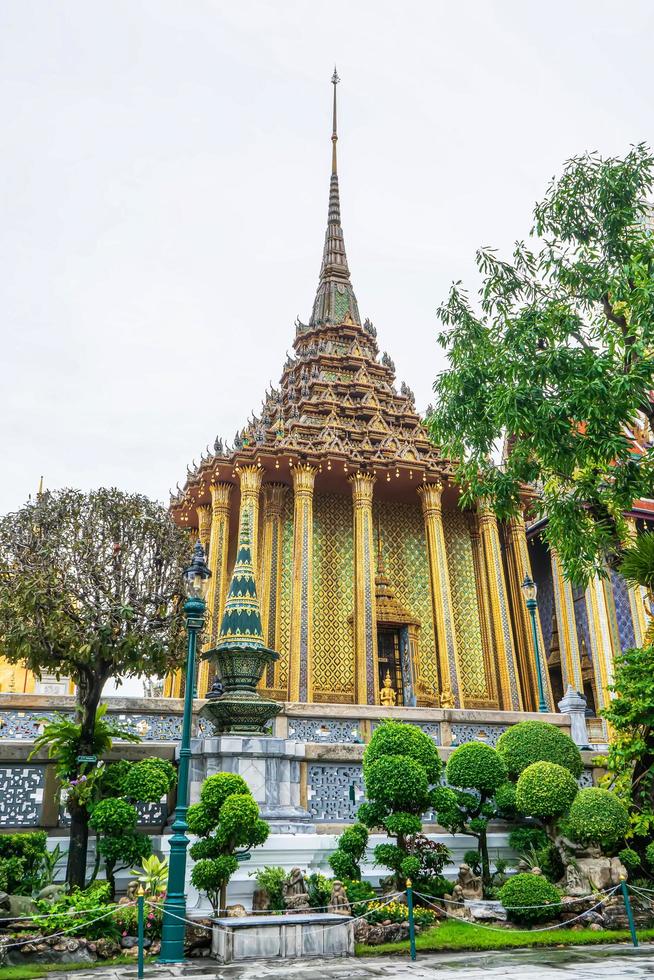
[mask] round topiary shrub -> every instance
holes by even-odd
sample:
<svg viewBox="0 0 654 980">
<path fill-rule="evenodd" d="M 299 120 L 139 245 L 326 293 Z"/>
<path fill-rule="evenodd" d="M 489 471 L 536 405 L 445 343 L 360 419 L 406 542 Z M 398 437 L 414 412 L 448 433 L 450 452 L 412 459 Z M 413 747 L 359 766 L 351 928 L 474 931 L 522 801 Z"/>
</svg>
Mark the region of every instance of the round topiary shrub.
<svg viewBox="0 0 654 980">
<path fill-rule="evenodd" d="M 107 836 L 117 836 L 135 828 L 138 820 L 138 815 L 134 806 L 123 799 L 117 798 L 108 798 L 97 803 L 92 812 L 89 822 L 91 827 L 97 832 Z"/>
<path fill-rule="evenodd" d="M 166 760 L 157 758 L 146 758 L 130 765 L 124 776 L 124 785 L 121 795 L 139 801 L 156 803 L 165 796 L 176 781 L 176 771 L 173 765 Z"/>
<path fill-rule="evenodd" d="M 578 792 L 571 806 L 566 822 L 566 831 L 573 839 L 582 844 L 592 844 L 608 848 L 612 847 L 624 838 L 629 826 L 629 817 L 627 809 L 615 794 L 608 790 L 594 787 L 582 789 Z"/>
<path fill-rule="evenodd" d="M 371 765 L 379 759 L 386 756 L 406 757 L 420 764 L 424 769 L 429 785 L 438 783 L 442 769 L 442 763 L 433 739 L 415 725 L 393 721 L 386 721 L 374 730 L 370 743 L 365 750 L 363 759 L 364 777 Z"/>
<path fill-rule="evenodd" d="M 227 772 L 221 772 L 210 776 L 205 780 L 202 786 L 202 802 L 207 812 L 214 818 L 218 818 L 222 805 L 231 794 L 250 794 L 249 786 L 240 775 Z"/>
<path fill-rule="evenodd" d="M 429 794 L 428 779 L 424 767 L 412 757 L 384 755 L 367 765 L 365 773 L 365 781 L 367 794 L 374 802 L 391 810 L 399 810 L 405 812 L 421 813 L 429 807 Z"/>
<path fill-rule="evenodd" d="M 640 857 L 637 851 L 631 848 L 624 848 L 619 851 L 617 856 L 624 866 L 630 871 L 636 870 L 640 865 Z"/>
<path fill-rule="evenodd" d="M 497 751 L 505 762 L 509 775 L 516 779 L 527 767 L 536 762 L 550 762 L 562 766 L 578 778 L 583 770 L 583 763 L 579 749 L 570 737 L 557 726 L 550 723 L 535 720 L 521 722 L 511 727 L 500 736 L 497 745 Z"/>
<path fill-rule="evenodd" d="M 498 787 L 494 795 L 495 803 L 500 814 L 504 816 L 514 816 L 516 807 L 516 788 L 515 784 L 507 781 Z"/>
<path fill-rule="evenodd" d="M 490 796 L 507 780 L 507 771 L 504 762 L 494 748 L 482 742 L 469 742 L 456 748 L 448 760 L 446 767 L 447 782 L 452 786 L 468 789 L 473 789 Z"/>
<path fill-rule="evenodd" d="M 530 873 L 519 873 L 508 880 L 500 889 L 499 898 L 506 909 L 509 920 L 517 924 L 528 926 L 555 918 L 561 911 L 560 893 L 548 880 L 541 875 Z"/>
<path fill-rule="evenodd" d="M 578 792 L 578 784 L 569 770 L 557 764 L 548 762 L 537 762 L 528 766 L 521 774 L 516 787 L 516 807 L 523 814 L 548 820 L 559 817 L 568 811 Z"/>
</svg>

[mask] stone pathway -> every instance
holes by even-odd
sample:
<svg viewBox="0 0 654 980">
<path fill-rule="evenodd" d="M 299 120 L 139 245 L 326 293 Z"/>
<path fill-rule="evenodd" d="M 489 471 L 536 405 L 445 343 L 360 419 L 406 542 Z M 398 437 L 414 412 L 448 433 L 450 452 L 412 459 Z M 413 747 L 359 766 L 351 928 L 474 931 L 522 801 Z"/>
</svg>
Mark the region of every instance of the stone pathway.
<svg viewBox="0 0 654 980">
<path fill-rule="evenodd" d="M 619 976 L 623 980 L 651 980 L 654 973 L 654 948 L 647 946 L 636 949 L 620 945 L 590 948 L 586 947 L 475 953 L 467 952 L 428 955 L 419 953 L 415 964 L 406 957 L 381 957 L 342 959 L 315 959 L 280 961 L 269 960 L 222 966 L 203 960 L 177 967 L 146 965 L 145 980 L 438 980 L 505 980 L 510 977 L 528 980 L 611 980 Z M 57 974 L 58 980 L 136 980 L 136 967 L 119 967 Z"/>
</svg>

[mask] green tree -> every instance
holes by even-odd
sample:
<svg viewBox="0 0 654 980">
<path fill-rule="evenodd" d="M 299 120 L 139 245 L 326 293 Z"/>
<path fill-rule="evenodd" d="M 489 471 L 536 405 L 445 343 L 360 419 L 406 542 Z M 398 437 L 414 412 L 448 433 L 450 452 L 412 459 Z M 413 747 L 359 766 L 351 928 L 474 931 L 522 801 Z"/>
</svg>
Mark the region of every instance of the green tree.
<svg viewBox="0 0 654 980">
<path fill-rule="evenodd" d="M 78 736 L 76 755 L 94 755 L 96 718 L 104 686 L 111 677 L 158 676 L 180 665 L 184 656 L 183 619 L 179 601 L 182 572 L 188 555 L 188 540 L 163 507 L 140 495 L 129 495 L 114 489 L 103 489 L 86 494 L 73 490 L 40 494 L 36 500 L 0 520 L 0 640 L 5 658 L 12 662 L 23 662 L 37 677 L 45 670 L 71 678 L 76 684 Z M 84 885 L 88 836 L 89 808 L 71 799 L 71 830 L 67 877 L 70 886 Z M 80 774 L 79 766 L 70 776 Z"/>
<path fill-rule="evenodd" d="M 442 764 L 433 740 L 416 726 L 388 720 L 374 731 L 363 757 L 363 770 L 367 802 L 361 804 L 357 816 L 361 824 L 370 830 L 379 829 L 385 831 L 394 843 L 381 843 L 374 848 L 375 863 L 391 869 L 397 889 L 403 889 L 407 877 L 418 878 L 429 873 L 427 864 L 437 860 L 443 864 L 445 858 L 435 854 L 428 854 L 421 844 L 422 816 L 431 806 L 431 788 L 439 781 Z"/>
<path fill-rule="evenodd" d="M 462 833 L 470 835 L 477 840 L 483 885 L 485 890 L 491 887 L 492 881 L 487 840 L 488 825 L 492 819 L 513 809 L 515 802 L 513 786 L 508 783 L 505 763 L 497 751 L 486 743 L 470 742 L 457 747 L 447 762 L 446 769 L 447 787 L 438 787 L 432 794 L 432 799 L 439 823 L 453 834 Z"/>
<path fill-rule="evenodd" d="M 208 777 L 202 785 L 199 802 L 190 806 L 187 819 L 190 832 L 201 838 L 190 847 L 190 854 L 195 862 L 190 878 L 197 889 L 206 893 L 216 914 L 226 909 L 226 891 L 229 880 L 238 867 L 238 856 L 249 852 L 252 848 L 264 844 L 269 834 L 269 825 L 259 817 L 259 809 L 244 779 L 236 774 L 221 772 Z"/>
<path fill-rule="evenodd" d="M 479 304 L 475 307 L 460 282 L 453 285 L 448 299 L 437 311 L 445 328 L 438 340 L 447 353 L 449 368 L 435 380 L 436 407 L 427 424 L 444 454 L 458 461 L 457 478 L 463 488 L 463 504 L 486 498 L 501 519 L 516 512 L 524 485 L 538 483 L 541 491 L 533 506 L 538 514 L 547 516 L 546 539 L 557 549 L 567 575 L 580 585 L 611 561 L 627 533 L 621 514 L 640 496 L 650 496 L 654 475 L 654 452 L 636 457 L 625 433 L 639 413 L 654 423 L 654 406 L 650 398 L 654 383 L 654 240 L 647 223 L 653 178 L 654 159 L 646 145 L 638 145 L 621 158 L 603 159 L 594 154 L 571 158 L 535 209 L 531 246 L 517 241 L 511 260 L 501 259 L 493 249 L 482 248 L 475 257 L 482 281 Z M 494 461 L 506 436 L 508 451 L 501 467 Z"/>
</svg>

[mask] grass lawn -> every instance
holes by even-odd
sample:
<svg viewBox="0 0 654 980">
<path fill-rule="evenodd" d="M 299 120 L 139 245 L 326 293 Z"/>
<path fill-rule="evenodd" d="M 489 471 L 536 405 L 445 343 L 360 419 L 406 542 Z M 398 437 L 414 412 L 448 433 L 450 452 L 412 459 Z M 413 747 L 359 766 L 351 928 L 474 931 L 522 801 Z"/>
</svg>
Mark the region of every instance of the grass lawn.
<svg viewBox="0 0 654 980">
<path fill-rule="evenodd" d="M 89 971 L 124 964 L 130 964 L 136 967 L 136 957 L 120 956 L 114 958 L 87 963 L 46 963 L 41 965 L 33 964 L 0 967 L 0 980 L 30 980 L 41 977 L 50 972 L 69 972 L 77 970 Z M 153 962 L 146 955 L 144 963 Z"/>
<path fill-rule="evenodd" d="M 466 950 L 494 950 L 538 946 L 582 945 L 631 941 L 629 931 L 611 931 L 577 930 L 561 928 L 545 932 L 511 929 L 497 933 L 481 926 L 450 920 L 417 934 L 416 939 L 417 950 L 427 952 L 436 952 Z M 409 940 L 373 946 L 356 944 L 356 956 L 374 956 L 382 954 L 409 954 Z M 638 937 L 641 942 L 654 941 L 654 929 L 639 930 Z"/>
</svg>

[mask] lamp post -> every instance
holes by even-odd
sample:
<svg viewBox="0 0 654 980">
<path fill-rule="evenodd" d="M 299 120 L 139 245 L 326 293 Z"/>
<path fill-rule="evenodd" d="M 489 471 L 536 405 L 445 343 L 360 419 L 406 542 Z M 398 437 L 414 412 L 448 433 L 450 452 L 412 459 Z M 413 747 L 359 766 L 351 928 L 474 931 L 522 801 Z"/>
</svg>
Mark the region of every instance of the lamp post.
<svg viewBox="0 0 654 980">
<path fill-rule="evenodd" d="M 159 962 L 168 963 L 183 963 L 186 908 L 185 884 L 186 872 L 186 854 L 189 842 L 186 832 L 188 827 L 186 819 L 188 807 L 191 729 L 192 721 L 197 635 L 203 629 L 206 606 L 205 597 L 211 573 L 206 563 L 202 546 L 199 541 L 195 545 L 191 565 L 184 571 L 184 581 L 187 598 L 184 604 L 188 637 L 183 723 L 179 761 L 177 802 L 171 836 L 167 890 L 163 911 L 162 938 Z"/>
<path fill-rule="evenodd" d="M 537 587 L 535 583 L 527 573 L 522 584 L 522 588 L 526 601 L 526 605 L 531 617 L 532 631 L 535 655 L 539 703 L 538 708 L 539 712 L 548 712 L 548 707 L 545 699 L 541 668 L 541 663 L 536 616 L 537 602 L 536 598 L 537 592 Z"/>
</svg>

